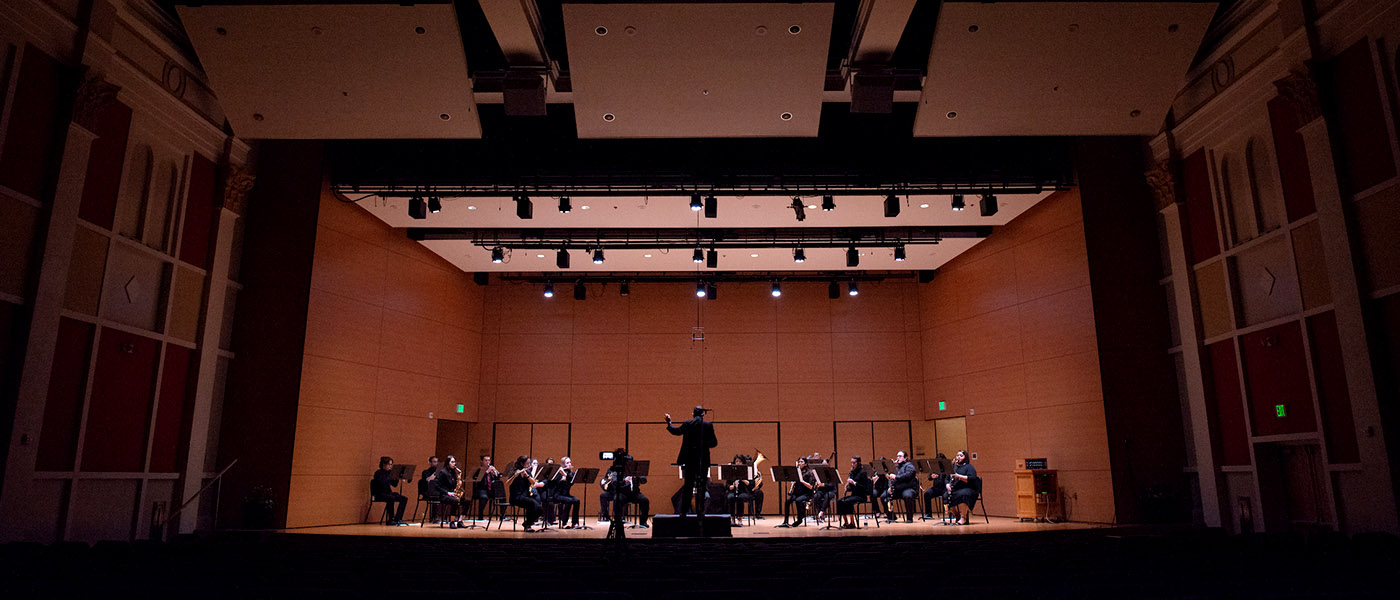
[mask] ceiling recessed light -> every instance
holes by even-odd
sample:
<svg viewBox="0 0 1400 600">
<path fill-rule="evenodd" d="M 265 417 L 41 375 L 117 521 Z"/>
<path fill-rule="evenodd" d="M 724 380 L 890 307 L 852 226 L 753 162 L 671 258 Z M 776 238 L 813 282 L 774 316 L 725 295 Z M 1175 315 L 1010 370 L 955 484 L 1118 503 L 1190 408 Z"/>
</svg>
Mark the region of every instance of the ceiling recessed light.
<svg viewBox="0 0 1400 600">
<path fill-rule="evenodd" d="M 446 113 L 441 113 L 439 116 L 440 120 L 447 121 L 451 119 L 450 115 Z"/>
<path fill-rule="evenodd" d="M 651 258 L 653 255 L 649 253 L 645 254 L 644 253 L 644 258 Z"/>
<path fill-rule="evenodd" d="M 605 113 L 603 116 L 603 120 L 606 122 L 611 122 L 615 120 L 615 118 L 614 114 L 610 113 Z"/>
<path fill-rule="evenodd" d="M 788 112 L 784 112 L 780 114 L 780 119 L 784 121 L 790 121 L 793 117 L 792 113 Z"/>
<path fill-rule="evenodd" d="M 470 205 L 466 208 L 469 210 L 477 210 L 477 207 L 474 205 Z"/>
<path fill-rule="evenodd" d="M 814 210 L 817 209 L 817 205 L 813 204 L 811 204 L 807 205 L 807 208 L 810 209 Z"/>
<path fill-rule="evenodd" d="M 587 205 L 583 205 L 579 208 L 581 208 L 581 210 L 589 210 L 591 206 Z"/>
<path fill-rule="evenodd" d="M 946 114 L 946 118 L 951 119 L 955 119 L 958 115 L 956 111 L 950 111 Z"/>
<path fill-rule="evenodd" d="M 536 254 L 537 258 L 543 258 L 546 256 L 543 254 Z"/>
<path fill-rule="evenodd" d="M 751 253 L 751 257 L 757 258 L 760 255 L 756 253 Z"/>
<path fill-rule="evenodd" d="M 606 35 L 608 31 L 606 27 L 602 26 L 595 27 L 595 33 L 600 36 Z"/>
</svg>

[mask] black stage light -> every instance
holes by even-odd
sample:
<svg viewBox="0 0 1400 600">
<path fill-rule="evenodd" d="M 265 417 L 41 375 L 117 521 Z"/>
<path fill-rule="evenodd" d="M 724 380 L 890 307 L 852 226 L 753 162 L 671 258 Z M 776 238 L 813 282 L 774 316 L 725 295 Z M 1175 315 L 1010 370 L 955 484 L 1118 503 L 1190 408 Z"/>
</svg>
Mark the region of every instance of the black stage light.
<svg viewBox="0 0 1400 600">
<path fill-rule="evenodd" d="M 560 213 L 567 213 L 571 212 L 571 199 L 566 196 L 560 198 L 559 203 L 559 207 L 558 209 Z"/>
<path fill-rule="evenodd" d="M 707 251 L 706 256 L 706 266 L 709 268 L 717 268 L 718 260 L 718 255 L 717 251 L 713 247 Z"/>
<path fill-rule="evenodd" d="M 805 262 L 806 259 L 804 250 L 800 246 L 794 250 L 794 262 L 800 263 Z"/>
<path fill-rule="evenodd" d="M 562 269 L 568 269 L 570 266 L 570 258 L 567 249 L 562 248 L 557 251 L 556 258 L 556 267 Z"/>
<path fill-rule="evenodd" d="M 717 199 L 713 194 L 705 198 L 704 213 L 705 218 L 710 218 L 712 219 L 717 218 Z"/>
<path fill-rule="evenodd" d="M 711 282 L 706 285 L 706 296 L 707 300 L 717 300 L 717 283 Z"/>
<path fill-rule="evenodd" d="M 828 295 L 830 299 L 836 299 L 840 297 L 840 287 L 837 281 L 833 280 L 828 284 Z"/>
<path fill-rule="evenodd" d="M 884 216 L 887 218 L 892 218 L 897 217 L 900 213 L 900 203 L 898 197 L 893 194 L 889 194 L 884 201 Z"/>
<path fill-rule="evenodd" d="M 697 283 L 696 292 L 696 296 L 702 298 L 706 296 L 707 292 L 705 282 L 701 281 Z"/>
<path fill-rule="evenodd" d="M 524 195 L 520 195 L 515 197 L 517 217 L 521 219 L 532 219 L 533 215 L 533 204 L 529 197 Z"/>
<path fill-rule="evenodd" d="M 856 280 L 852 279 L 848 285 L 848 294 L 851 296 L 855 296 L 859 295 L 858 284 Z"/>
<path fill-rule="evenodd" d="M 963 194 L 956 194 L 952 196 L 951 207 L 953 211 L 961 211 L 965 209 L 965 202 Z"/>
<path fill-rule="evenodd" d="M 771 295 L 774 297 L 780 297 L 782 294 L 781 287 L 779 282 L 776 281 L 771 284 Z"/>
<path fill-rule="evenodd" d="M 854 246 L 850 246 L 846 252 L 846 260 L 847 266 L 853 268 L 859 266 L 859 254 L 857 250 Z"/>
<path fill-rule="evenodd" d="M 992 194 L 983 194 L 980 205 L 980 214 L 984 217 L 989 217 L 995 215 L 998 211 L 998 201 L 996 196 Z"/>
<path fill-rule="evenodd" d="M 828 194 L 823 196 L 823 199 L 821 207 L 822 211 L 833 211 L 835 208 L 834 197 Z"/>
<path fill-rule="evenodd" d="M 411 218 L 416 219 L 426 219 L 427 215 L 427 207 L 422 197 L 418 196 L 414 196 L 409 200 L 408 213 Z"/>
<path fill-rule="evenodd" d="M 491 250 L 491 259 L 493 263 L 502 263 L 504 258 L 503 248 L 498 246 Z"/>
<path fill-rule="evenodd" d="M 427 204 L 428 212 L 433 214 L 440 213 L 442 209 L 440 198 L 436 196 L 432 196 L 428 198 Z"/>
<path fill-rule="evenodd" d="M 698 211 L 703 210 L 704 206 L 702 202 L 700 194 L 696 193 L 691 195 L 690 208 L 693 211 Z"/>
<path fill-rule="evenodd" d="M 544 289 L 543 294 L 545 298 L 552 298 L 554 295 L 554 288 L 552 283 L 544 283 Z"/>
<path fill-rule="evenodd" d="M 694 249 L 693 258 L 693 262 L 698 263 L 704 262 L 705 258 L 703 252 L 700 248 Z"/>
<path fill-rule="evenodd" d="M 604 261 L 604 254 L 602 249 L 596 249 L 593 254 L 593 258 L 592 259 L 594 264 L 602 264 Z"/>
<path fill-rule="evenodd" d="M 628 296 L 630 292 L 629 284 L 630 283 L 626 281 L 622 281 L 619 286 L 619 295 L 624 296 Z"/>
<path fill-rule="evenodd" d="M 794 197 L 790 206 L 795 212 L 796 219 L 799 223 L 805 220 L 805 207 L 799 197 Z"/>
<path fill-rule="evenodd" d="M 906 253 L 905 246 L 901 244 L 902 245 L 896 245 L 894 249 L 894 261 L 906 261 Z"/>
<path fill-rule="evenodd" d="M 584 283 L 580 281 L 575 283 L 573 290 L 573 296 L 575 300 L 586 300 L 586 288 Z"/>
</svg>

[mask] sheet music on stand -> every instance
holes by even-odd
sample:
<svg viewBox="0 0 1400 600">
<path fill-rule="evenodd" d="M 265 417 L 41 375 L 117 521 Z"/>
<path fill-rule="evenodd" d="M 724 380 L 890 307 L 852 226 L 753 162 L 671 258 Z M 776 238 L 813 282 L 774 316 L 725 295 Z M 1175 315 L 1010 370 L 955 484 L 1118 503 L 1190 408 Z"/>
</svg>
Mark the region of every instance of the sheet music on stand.
<svg viewBox="0 0 1400 600">
<path fill-rule="evenodd" d="M 683 480 L 685 479 L 684 470 L 684 465 L 677 463 L 671 463 L 672 466 L 677 468 L 678 478 Z M 707 470 L 705 475 L 707 479 L 714 479 L 715 468 L 720 465 L 711 465 Z"/>
<path fill-rule="evenodd" d="M 416 465 L 408 464 L 395 464 L 391 470 L 391 479 L 398 480 L 407 483 L 412 483 Z"/>
<path fill-rule="evenodd" d="M 720 465 L 721 478 L 726 484 L 736 482 L 734 481 L 749 480 L 752 478 L 750 466 L 746 465 Z"/>
</svg>

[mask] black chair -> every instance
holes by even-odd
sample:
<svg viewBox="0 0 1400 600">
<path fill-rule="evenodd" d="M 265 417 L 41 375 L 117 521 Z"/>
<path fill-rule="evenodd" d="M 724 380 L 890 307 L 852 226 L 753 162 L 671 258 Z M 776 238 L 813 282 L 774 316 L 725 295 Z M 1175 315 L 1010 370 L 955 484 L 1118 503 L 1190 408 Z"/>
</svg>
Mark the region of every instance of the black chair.
<svg viewBox="0 0 1400 600">
<path fill-rule="evenodd" d="M 376 499 L 371 491 L 370 498 L 370 502 L 362 519 L 362 523 L 366 522 L 371 511 L 374 503 L 384 503 L 384 508 L 378 523 L 381 524 L 387 524 L 389 516 L 389 504 L 387 500 L 380 499 Z"/>
<path fill-rule="evenodd" d="M 425 504 L 426 508 L 420 521 L 420 526 L 426 526 L 426 523 L 433 520 L 434 510 L 440 511 L 442 505 L 440 496 L 427 497 L 420 493 L 417 498 L 413 514 L 416 519 L 418 512 L 419 503 Z M 441 525 L 443 521 L 439 512 L 437 522 Z"/>
</svg>

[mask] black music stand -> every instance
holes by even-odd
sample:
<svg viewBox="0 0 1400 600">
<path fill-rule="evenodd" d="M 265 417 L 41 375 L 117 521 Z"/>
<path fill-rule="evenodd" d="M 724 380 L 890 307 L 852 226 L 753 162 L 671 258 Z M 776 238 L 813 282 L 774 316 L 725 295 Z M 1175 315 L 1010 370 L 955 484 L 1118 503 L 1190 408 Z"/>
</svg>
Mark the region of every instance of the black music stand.
<svg viewBox="0 0 1400 600">
<path fill-rule="evenodd" d="M 459 510 L 465 513 L 471 510 L 477 503 L 476 494 L 476 487 L 484 475 L 485 469 L 479 466 L 472 471 L 472 487 L 470 488 L 471 498 L 469 503 L 465 502 L 463 498 L 459 498 Z M 489 508 L 485 526 L 477 526 L 477 519 L 463 519 L 467 524 L 463 529 L 489 528 Z M 494 501 L 494 494 L 488 485 L 487 494 L 489 503 Z M 468 488 L 464 486 L 464 494 Z"/>
<path fill-rule="evenodd" d="M 576 470 L 572 483 L 578 484 L 580 483 L 584 485 L 580 521 L 580 529 L 590 530 L 594 528 L 586 525 L 587 507 L 587 494 L 589 486 L 595 483 L 600 469 L 596 468 L 580 468 Z"/>
<path fill-rule="evenodd" d="M 622 484 L 622 478 L 630 476 L 634 478 L 634 481 L 647 476 L 649 472 L 649 460 L 634 460 L 628 462 L 623 474 L 618 480 L 619 492 Z M 620 512 L 616 508 L 619 502 L 618 494 L 615 493 L 614 503 L 615 509 L 614 508 L 615 515 Z M 635 492 L 640 493 L 639 487 L 642 482 L 636 482 L 633 486 Z M 631 523 L 626 526 L 628 528 L 637 528 L 637 523 Z M 620 514 L 625 515 L 626 510 L 624 506 Z"/>
<path fill-rule="evenodd" d="M 790 484 L 799 480 L 797 466 L 773 466 L 770 470 L 771 479 L 775 482 L 781 484 Z M 789 486 L 785 485 L 779 485 L 783 495 L 782 502 L 784 519 L 782 523 L 774 527 L 776 528 L 788 528 L 792 527 L 789 521 L 786 498 L 788 492 Z"/>
<path fill-rule="evenodd" d="M 827 464 L 812 466 L 812 470 L 817 480 L 818 487 L 830 484 L 834 487 L 840 476 L 834 467 Z M 832 524 L 829 514 L 825 515 L 826 523 L 822 530 L 839 528 Z M 825 513 L 826 509 L 831 507 L 829 505 L 816 512 Z"/>
<path fill-rule="evenodd" d="M 887 476 L 892 473 L 893 461 L 885 458 L 875 459 L 868 465 L 872 474 L 872 493 L 876 499 L 873 505 L 878 509 L 880 505 L 880 495 L 876 491 L 876 487 L 873 482 L 876 477 L 885 479 L 886 483 L 886 489 L 893 500 L 893 483 Z M 879 515 L 873 515 L 877 520 L 883 516 L 887 515 L 889 510 L 889 505 L 885 504 L 886 513 Z"/>
<path fill-rule="evenodd" d="M 750 480 L 751 476 L 749 466 L 741 464 L 739 465 L 721 465 L 720 468 L 721 477 L 724 482 L 726 505 L 728 509 L 727 493 L 729 485 L 735 482 L 740 481 Z M 734 515 L 732 509 L 730 509 L 729 515 L 732 522 Z"/>
<path fill-rule="evenodd" d="M 556 473 L 560 470 L 561 465 L 555 464 L 546 464 L 541 466 L 536 478 L 536 482 L 547 482 L 553 478 Z M 547 497 L 548 483 L 543 487 L 537 489 L 537 494 L 542 506 L 549 501 Z M 543 532 L 556 530 L 550 528 L 548 520 L 543 518 L 543 511 L 539 522 L 542 526 L 538 531 Z"/>
</svg>

